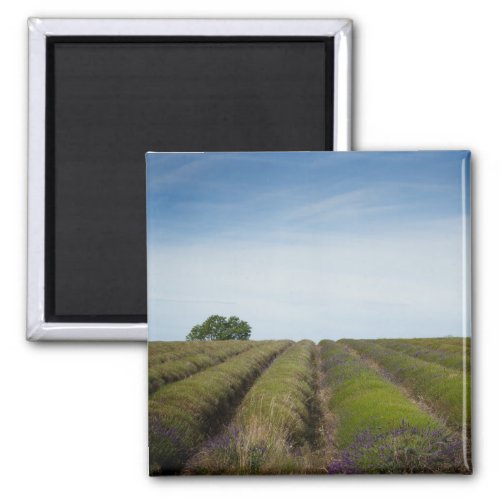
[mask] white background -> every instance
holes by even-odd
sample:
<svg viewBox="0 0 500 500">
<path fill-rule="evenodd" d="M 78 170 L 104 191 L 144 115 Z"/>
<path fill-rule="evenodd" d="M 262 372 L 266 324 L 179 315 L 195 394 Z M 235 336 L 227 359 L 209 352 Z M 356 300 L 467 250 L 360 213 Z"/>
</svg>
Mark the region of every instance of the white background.
<svg viewBox="0 0 500 500">
<path fill-rule="evenodd" d="M 112 2 L 89 0 L 80 2 L 19 0 L 2 4 L 0 95 L 1 150 L 0 181 L 1 226 L 0 301 L 2 324 L 0 342 L 0 497 L 4 498 L 123 498 L 264 498 L 268 497 L 307 498 L 436 498 L 492 498 L 500 492 L 500 399 L 499 395 L 500 299 L 498 291 L 500 248 L 500 110 L 499 9 L 495 1 L 369 0 L 274 2 L 270 0 L 174 2 L 146 0 Z M 26 17 L 31 16 L 57 17 L 350 17 L 355 23 L 354 147 L 361 150 L 470 148 L 473 153 L 475 260 L 475 395 L 475 473 L 473 477 L 375 478 L 347 477 L 342 478 L 240 479 L 167 478 L 153 479 L 147 477 L 146 366 L 146 344 L 28 344 L 25 338 L 27 44 Z"/>
</svg>

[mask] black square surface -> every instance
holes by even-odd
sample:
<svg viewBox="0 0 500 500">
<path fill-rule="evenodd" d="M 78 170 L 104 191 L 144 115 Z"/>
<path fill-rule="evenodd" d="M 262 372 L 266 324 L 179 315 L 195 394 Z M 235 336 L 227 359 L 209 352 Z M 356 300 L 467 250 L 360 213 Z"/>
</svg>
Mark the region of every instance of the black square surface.
<svg viewBox="0 0 500 500">
<path fill-rule="evenodd" d="M 333 38 L 272 38 L 72 37 L 48 37 L 47 42 L 45 312 L 47 321 L 112 322 L 146 322 L 146 244 L 145 151 L 284 151 L 331 150 L 333 133 Z"/>
</svg>

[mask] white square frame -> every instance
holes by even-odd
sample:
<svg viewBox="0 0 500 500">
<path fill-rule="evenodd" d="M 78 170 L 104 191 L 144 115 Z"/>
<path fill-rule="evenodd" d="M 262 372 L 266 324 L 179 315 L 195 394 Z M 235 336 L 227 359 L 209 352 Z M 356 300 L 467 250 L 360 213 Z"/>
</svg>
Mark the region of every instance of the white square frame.
<svg viewBox="0 0 500 500">
<path fill-rule="evenodd" d="M 28 340 L 147 341 L 147 323 L 88 323 L 46 322 L 44 297 L 45 267 L 45 173 L 46 38 L 52 36 L 257 36 L 333 37 L 334 41 L 333 136 L 333 151 L 349 151 L 351 147 L 351 84 L 352 62 L 352 21 L 344 19 L 52 19 L 30 18 L 28 22 L 29 34 L 29 115 L 28 138 L 28 241 L 27 284 L 27 319 L 26 336 Z"/>
</svg>

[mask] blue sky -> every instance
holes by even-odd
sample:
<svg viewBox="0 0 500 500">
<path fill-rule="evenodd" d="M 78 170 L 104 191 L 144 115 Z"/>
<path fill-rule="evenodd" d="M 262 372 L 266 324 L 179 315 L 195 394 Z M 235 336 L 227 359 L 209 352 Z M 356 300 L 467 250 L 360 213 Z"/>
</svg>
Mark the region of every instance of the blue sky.
<svg viewBox="0 0 500 500">
<path fill-rule="evenodd" d="M 235 315 L 251 323 L 253 339 L 280 338 L 303 339 L 404 337 L 462 335 L 464 322 L 464 242 L 468 236 L 469 154 L 460 150 L 447 152 L 373 153 L 147 153 L 148 222 L 148 319 L 150 340 L 183 340 L 193 326 L 212 314 Z"/>
</svg>

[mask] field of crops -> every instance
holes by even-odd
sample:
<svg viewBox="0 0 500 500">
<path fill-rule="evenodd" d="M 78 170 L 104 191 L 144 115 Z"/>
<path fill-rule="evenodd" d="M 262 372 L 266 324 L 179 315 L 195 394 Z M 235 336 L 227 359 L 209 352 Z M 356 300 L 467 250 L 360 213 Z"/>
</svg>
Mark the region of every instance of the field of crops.
<svg viewBox="0 0 500 500">
<path fill-rule="evenodd" d="M 470 451 L 471 416 L 470 379 L 470 339 L 448 338 L 434 339 L 324 340 L 315 345 L 312 341 L 244 341 L 153 342 L 149 344 L 149 445 L 151 474 L 292 474 L 421 473 L 471 473 Z"/>
</svg>

